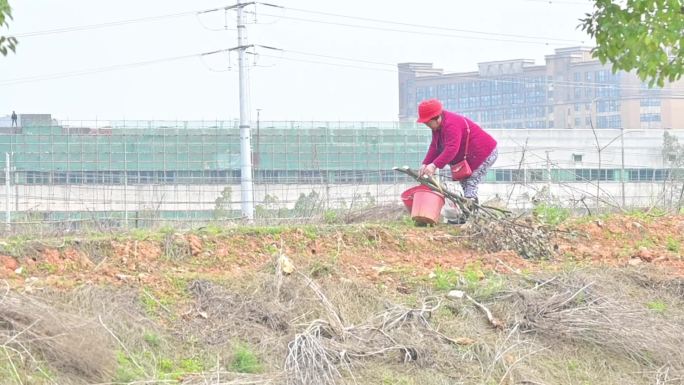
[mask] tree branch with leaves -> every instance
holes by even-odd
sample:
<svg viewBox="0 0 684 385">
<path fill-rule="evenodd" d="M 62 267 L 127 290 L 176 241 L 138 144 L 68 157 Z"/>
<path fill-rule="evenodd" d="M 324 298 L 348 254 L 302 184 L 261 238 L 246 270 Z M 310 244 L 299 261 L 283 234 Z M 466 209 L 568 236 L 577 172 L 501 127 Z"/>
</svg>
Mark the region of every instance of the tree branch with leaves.
<svg viewBox="0 0 684 385">
<path fill-rule="evenodd" d="M 684 1 L 677 0 L 594 0 L 594 11 L 585 15 L 579 27 L 597 41 L 597 46 L 594 50 L 594 54 L 602 63 L 611 62 L 614 73 L 620 70 L 629 71 L 635 70 L 641 81 L 648 81 L 650 86 L 656 84 L 662 87 L 665 83 L 678 80 L 684 72 Z"/>
<path fill-rule="evenodd" d="M 10 36 L 6 36 L 0 35 L 0 54 L 5 56 L 10 52 L 8 51 L 16 52 L 16 47 L 18 43 L 17 38 Z M 9 27 L 8 20 L 12 20 L 11 8 L 9 5 L 8 0 L 0 0 L 0 28 L 5 27 Z"/>
</svg>

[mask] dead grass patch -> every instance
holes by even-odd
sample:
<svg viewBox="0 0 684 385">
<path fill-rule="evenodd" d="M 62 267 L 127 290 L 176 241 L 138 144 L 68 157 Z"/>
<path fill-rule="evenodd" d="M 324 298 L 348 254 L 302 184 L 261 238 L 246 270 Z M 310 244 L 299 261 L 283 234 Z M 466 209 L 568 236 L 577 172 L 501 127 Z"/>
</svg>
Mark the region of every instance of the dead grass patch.
<svg viewBox="0 0 684 385">
<path fill-rule="evenodd" d="M 109 379 L 113 372 L 114 357 L 110 339 L 96 319 L 73 312 L 68 312 L 36 297 L 7 290 L 0 299 L 0 344 L 10 365 L 14 368 L 14 372 L 20 384 L 21 382 L 17 367 L 31 368 L 40 372 L 47 379 L 53 378 L 44 368 L 49 368 L 76 383 L 100 382 Z"/>
</svg>

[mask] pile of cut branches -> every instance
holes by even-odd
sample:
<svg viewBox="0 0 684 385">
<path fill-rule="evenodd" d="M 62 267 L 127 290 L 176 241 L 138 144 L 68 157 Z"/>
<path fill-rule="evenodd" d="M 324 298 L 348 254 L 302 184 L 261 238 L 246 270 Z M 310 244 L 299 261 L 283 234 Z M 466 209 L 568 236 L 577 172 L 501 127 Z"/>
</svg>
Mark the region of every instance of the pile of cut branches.
<svg viewBox="0 0 684 385">
<path fill-rule="evenodd" d="M 21 294 L 9 289 L 8 284 L 4 282 L 7 288 L 0 296 L 0 348 L 11 368 L 10 377 L 5 379 L 11 383 L 22 383 L 19 367 L 34 368 L 53 383 L 50 372 L 44 369 L 45 362 L 51 368 L 73 379 L 90 383 L 100 382 L 111 377 L 114 368 L 115 358 L 109 343 L 109 338 L 94 320 L 83 319 L 82 315 L 61 310 L 46 302 L 34 297 Z"/>
<path fill-rule="evenodd" d="M 425 364 L 429 363 L 434 350 L 445 344 L 454 345 L 469 345 L 475 343 L 470 338 L 451 338 L 436 330 L 429 321 L 433 313 L 443 305 L 441 299 L 436 297 L 426 297 L 418 308 L 409 308 L 401 305 L 387 304 L 386 309 L 361 325 L 342 325 L 338 311 L 331 305 L 322 292 L 313 282 L 309 280 L 311 288 L 317 293 L 326 310 L 327 319 L 317 319 L 312 322 L 288 344 L 288 352 L 285 364 L 288 385 L 322 384 L 327 385 L 345 384 L 343 371 L 353 375 L 353 367 L 361 364 L 367 358 L 376 357 L 391 361 L 405 363 L 415 361 Z M 450 361 L 459 360 L 457 349 L 450 349 L 452 356 Z"/>
<path fill-rule="evenodd" d="M 623 277 L 613 271 L 584 274 L 563 274 L 536 284 L 534 288 L 514 291 L 515 295 L 510 297 L 514 303 L 515 314 L 511 316 L 524 332 L 533 332 L 557 343 L 577 342 L 584 345 L 589 344 L 630 358 L 638 363 L 656 368 L 667 367 L 678 373 L 684 372 L 684 351 L 680 348 L 684 342 L 684 337 L 681 332 L 682 318 L 675 315 L 666 318 L 644 306 L 639 295 L 643 295 L 647 292 L 631 292 L 628 297 L 623 291 L 626 284 Z"/>
<path fill-rule="evenodd" d="M 470 244 L 475 248 L 484 252 L 515 251 L 523 258 L 536 259 L 548 259 L 553 253 L 552 239 L 553 229 L 539 222 L 533 217 L 524 215 L 516 216 L 510 211 L 496 207 L 481 204 L 450 190 L 443 184 L 433 177 L 419 176 L 416 171 L 405 166 L 400 168 L 395 166 L 394 170 L 410 176 L 420 183 L 441 194 L 456 206 L 469 219 L 463 229 L 464 235 L 468 236 Z"/>
</svg>

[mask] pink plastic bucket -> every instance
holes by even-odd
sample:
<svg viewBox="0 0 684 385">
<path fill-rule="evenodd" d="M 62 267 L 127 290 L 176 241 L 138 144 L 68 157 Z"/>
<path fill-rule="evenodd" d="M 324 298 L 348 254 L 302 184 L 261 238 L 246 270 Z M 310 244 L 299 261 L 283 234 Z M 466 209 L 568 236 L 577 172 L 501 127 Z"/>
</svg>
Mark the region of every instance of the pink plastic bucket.
<svg viewBox="0 0 684 385">
<path fill-rule="evenodd" d="M 422 185 L 415 186 L 408 189 L 401 194 L 402 200 L 409 213 L 411 213 L 414 199 L 414 194 L 419 191 L 431 191 L 429 187 Z"/>
<path fill-rule="evenodd" d="M 413 202 L 411 212 L 411 217 L 415 222 L 429 224 L 435 224 L 439 219 L 442 207 L 444 206 L 445 202 L 444 196 L 441 194 L 430 190 L 428 191 L 418 191 L 413 194 Z"/>
</svg>

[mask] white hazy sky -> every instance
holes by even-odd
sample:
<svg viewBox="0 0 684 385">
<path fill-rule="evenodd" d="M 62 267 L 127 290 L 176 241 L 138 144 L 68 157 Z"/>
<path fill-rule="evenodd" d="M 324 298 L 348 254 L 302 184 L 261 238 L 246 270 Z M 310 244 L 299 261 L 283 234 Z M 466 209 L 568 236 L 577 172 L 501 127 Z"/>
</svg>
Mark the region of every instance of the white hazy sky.
<svg viewBox="0 0 684 385">
<path fill-rule="evenodd" d="M 477 70 L 477 62 L 522 58 L 534 59 L 539 63 L 556 48 L 592 44 L 591 40 L 577 28 L 579 18 L 592 9 L 589 0 L 423 0 L 419 1 L 363 0 L 326 1 L 320 0 L 266 0 L 285 9 L 256 6 L 256 16 L 247 14 L 249 43 L 283 48 L 283 53 L 257 48 L 258 58 L 250 57 L 250 111 L 253 119 L 261 108 L 261 120 L 396 120 L 398 113 L 398 92 L 396 62 L 431 62 L 449 72 Z M 186 1 L 178 0 L 10 0 L 14 16 L 8 29 L 0 29 L 0 35 L 13 34 L 21 40 L 16 54 L 0 58 L 0 116 L 12 113 L 50 113 L 58 119 L 168 119 L 172 120 L 233 119 L 239 117 L 237 55 L 223 54 L 164 61 L 134 67 L 127 64 L 172 58 L 234 47 L 237 43 L 234 11 L 228 12 L 227 27 L 224 11 L 195 15 L 196 11 L 234 4 L 229 1 L 203 0 Z M 97 25 L 111 23 L 106 27 L 79 29 L 74 27 Z M 390 21 L 396 24 L 382 23 L 368 19 Z M 435 28 L 423 28 L 415 25 L 429 25 Z M 343 18 L 331 14 L 356 17 Z"/>
</svg>

